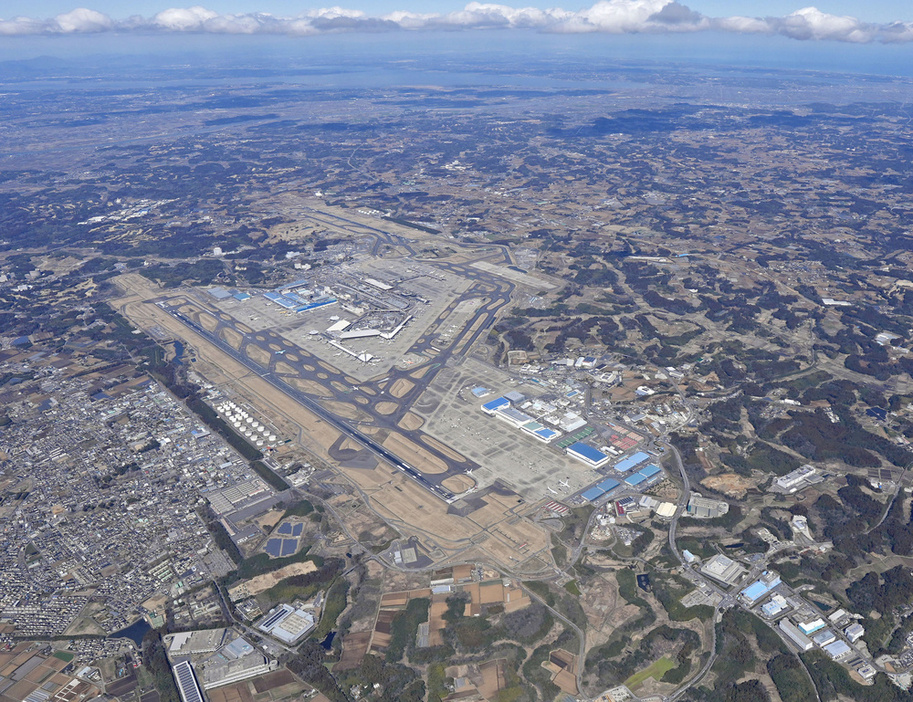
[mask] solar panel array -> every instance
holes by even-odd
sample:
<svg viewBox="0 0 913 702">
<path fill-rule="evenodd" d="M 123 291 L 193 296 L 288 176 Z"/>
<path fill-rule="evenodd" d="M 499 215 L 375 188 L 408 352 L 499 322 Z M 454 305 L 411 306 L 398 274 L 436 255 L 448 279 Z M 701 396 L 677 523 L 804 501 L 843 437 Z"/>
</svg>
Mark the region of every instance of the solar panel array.
<svg viewBox="0 0 913 702">
<path fill-rule="evenodd" d="M 179 691 L 184 702 L 204 702 L 192 668 L 188 661 L 184 661 L 174 666 L 173 670 L 178 686 Z"/>
</svg>

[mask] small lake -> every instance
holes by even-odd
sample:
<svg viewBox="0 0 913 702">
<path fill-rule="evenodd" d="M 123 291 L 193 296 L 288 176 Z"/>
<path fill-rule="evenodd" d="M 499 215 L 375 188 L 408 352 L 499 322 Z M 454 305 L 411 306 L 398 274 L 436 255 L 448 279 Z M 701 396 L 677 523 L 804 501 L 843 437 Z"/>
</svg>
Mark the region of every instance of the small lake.
<svg viewBox="0 0 913 702">
<path fill-rule="evenodd" d="M 129 626 L 111 634 L 108 638 L 127 638 L 133 641 L 136 645 L 138 649 L 142 647 L 142 640 L 146 633 L 150 631 L 152 627 L 148 623 L 145 619 L 141 618 Z"/>
</svg>

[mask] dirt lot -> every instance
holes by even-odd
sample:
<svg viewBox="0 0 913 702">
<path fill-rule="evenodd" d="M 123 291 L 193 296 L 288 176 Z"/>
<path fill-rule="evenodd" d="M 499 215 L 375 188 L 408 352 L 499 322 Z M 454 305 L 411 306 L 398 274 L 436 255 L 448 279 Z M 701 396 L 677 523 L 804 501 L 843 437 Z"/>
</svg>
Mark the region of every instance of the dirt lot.
<svg viewBox="0 0 913 702">
<path fill-rule="evenodd" d="M 318 570 L 312 561 L 291 564 L 275 571 L 240 582 L 229 589 L 229 595 L 234 602 L 250 595 L 256 595 L 269 589 L 283 579 L 296 575 L 301 575 Z"/>
<path fill-rule="evenodd" d="M 347 670 L 359 667 L 368 649 L 371 639 L 371 632 L 359 632 L 357 633 L 351 633 L 344 637 L 342 641 L 343 650 L 339 662 L 334 666 L 334 670 Z"/>
<path fill-rule="evenodd" d="M 738 499 L 742 499 L 749 489 L 756 487 L 756 483 L 748 479 L 733 473 L 726 473 L 706 477 L 701 482 L 701 484 L 726 495 Z"/>
<path fill-rule="evenodd" d="M 212 689 L 207 691 L 207 695 L 211 702 L 253 702 L 253 696 L 251 693 L 247 682 L 241 682 Z"/>
<path fill-rule="evenodd" d="M 266 692 L 279 687 L 292 683 L 296 681 L 295 677 L 287 670 L 277 670 L 255 679 L 253 682 L 254 687 L 257 693 Z"/>
</svg>

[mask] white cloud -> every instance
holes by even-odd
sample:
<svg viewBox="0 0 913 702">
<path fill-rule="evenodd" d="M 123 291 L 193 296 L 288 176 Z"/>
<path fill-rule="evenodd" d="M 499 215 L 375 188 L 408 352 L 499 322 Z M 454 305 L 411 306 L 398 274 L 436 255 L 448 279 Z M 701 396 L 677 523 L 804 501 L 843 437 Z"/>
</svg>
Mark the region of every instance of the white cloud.
<svg viewBox="0 0 913 702">
<path fill-rule="evenodd" d="M 59 32 L 72 33 L 78 32 L 85 33 L 105 31 L 113 28 L 115 23 L 110 17 L 99 12 L 84 8 L 79 8 L 67 13 L 58 15 L 53 19 Z"/>
<path fill-rule="evenodd" d="M 28 35 L 45 33 L 45 23 L 34 19 L 23 17 L 16 17 L 9 20 L 4 20 L 0 19 L 0 35 Z"/>
<path fill-rule="evenodd" d="M 158 13 L 152 18 L 151 23 L 153 27 L 169 31 L 199 31 L 205 28 L 207 22 L 220 17 L 218 13 L 199 6 L 187 8 L 171 8 Z"/>
<path fill-rule="evenodd" d="M 360 32 L 426 30 L 463 30 L 492 28 L 527 29 L 558 33 L 596 32 L 617 34 L 630 33 L 660 33 L 704 31 L 780 35 L 799 40 L 865 43 L 876 41 L 889 43 L 913 41 L 913 23 L 896 22 L 885 24 L 866 23 L 854 17 L 831 15 L 810 6 L 781 17 L 706 17 L 676 0 L 599 0 L 590 7 L 577 11 L 520 7 L 493 3 L 471 2 L 464 9 L 446 14 L 397 11 L 380 16 L 369 16 L 363 12 L 338 6 L 310 10 L 293 17 L 281 17 L 263 13 L 221 14 L 200 6 L 167 9 L 149 18 L 136 16 L 117 21 L 97 11 L 82 8 L 48 19 L 17 17 L 0 21 L 0 35 L 97 33 L 106 31 L 247 34 L 283 34 L 301 36 L 332 32 Z"/>
<path fill-rule="evenodd" d="M 814 7 L 808 7 L 799 10 L 779 20 L 773 20 L 778 32 L 795 39 L 834 40 L 861 43 L 872 41 L 877 31 L 874 26 L 865 24 L 853 17 L 831 15 L 820 11 Z"/>
</svg>

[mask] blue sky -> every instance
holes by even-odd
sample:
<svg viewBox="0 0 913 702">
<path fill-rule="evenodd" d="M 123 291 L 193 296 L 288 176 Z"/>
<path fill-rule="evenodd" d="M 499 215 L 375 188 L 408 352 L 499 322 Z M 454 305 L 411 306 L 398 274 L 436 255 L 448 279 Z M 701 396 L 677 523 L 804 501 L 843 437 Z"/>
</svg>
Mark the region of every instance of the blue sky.
<svg viewBox="0 0 913 702">
<path fill-rule="evenodd" d="M 19 15 L 44 19 L 80 7 L 86 7 L 106 14 L 114 18 L 123 18 L 135 14 L 150 16 L 168 8 L 199 5 L 220 13 L 268 12 L 273 14 L 291 16 L 310 9 L 337 5 L 376 16 L 398 10 L 444 13 L 462 9 L 467 3 L 450 0 L 330 0 L 324 2 L 280 0 L 151 0 L 50 0 L 4 0 L 0 5 L 0 17 L 7 19 Z M 785 15 L 805 7 L 813 6 L 825 13 L 839 15 L 850 15 L 869 22 L 913 21 L 913 3 L 908 0 L 878 0 L 866 3 L 853 0 L 694 0 L 682 2 L 691 9 L 709 16 L 723 16 L 740 15 L 753 17 Z M 594 2 L 529 0 L 516 2 L 502 0 L 501 4 L 517 7 L 559 7 L 569 10 L 578 10 L 591 6 Z"/>
</svg>

